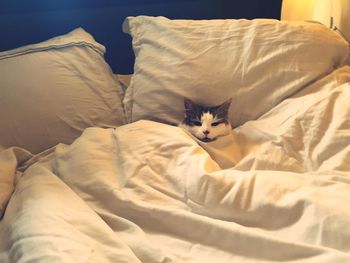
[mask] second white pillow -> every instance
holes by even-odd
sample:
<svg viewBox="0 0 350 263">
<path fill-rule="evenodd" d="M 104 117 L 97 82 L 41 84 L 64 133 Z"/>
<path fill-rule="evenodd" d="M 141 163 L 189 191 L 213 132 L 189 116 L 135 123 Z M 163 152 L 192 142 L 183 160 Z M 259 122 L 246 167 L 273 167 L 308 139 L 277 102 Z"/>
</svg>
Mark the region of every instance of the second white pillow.
<svg viewBox="0 0 350 263">
<path fill-rule="evenodd" d="M 188 97 L 200 104 L 217 105 L 231 97 L 232 101 L 230 122 L 234 126 L 238 126 L 249 120 L 255 119 L 298 90 L 345 63 L 349 53 L 349 44 L 338 35 L 321 24 L 308 22 L 294 23 L 263 19 L 251 20 L 172 20 L 162 17 L 138 16 L 140 17 L 127 17 L 122 28 L 132 36 L 132 43 L 136 58 L 133 77 L 124 99 L 127 117 L 131 122 L 143 119 L 153 120 L 168 123 L 178 123 L 183 117 L 183 96 Z"/>
</svg>

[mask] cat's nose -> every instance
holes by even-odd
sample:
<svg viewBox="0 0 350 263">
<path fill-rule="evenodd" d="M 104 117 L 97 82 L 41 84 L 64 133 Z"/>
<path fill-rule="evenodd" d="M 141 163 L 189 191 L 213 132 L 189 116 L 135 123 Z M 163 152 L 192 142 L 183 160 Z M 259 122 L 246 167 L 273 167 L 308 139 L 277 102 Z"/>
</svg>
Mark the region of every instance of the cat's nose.
<svg viewBox="0 0 350 263">
<path fill-rule="evenodd" d="M 204 130 L 203 133 L 204 135 L 208 135 L 210 132 L 208 130 Z"/>
</svg>

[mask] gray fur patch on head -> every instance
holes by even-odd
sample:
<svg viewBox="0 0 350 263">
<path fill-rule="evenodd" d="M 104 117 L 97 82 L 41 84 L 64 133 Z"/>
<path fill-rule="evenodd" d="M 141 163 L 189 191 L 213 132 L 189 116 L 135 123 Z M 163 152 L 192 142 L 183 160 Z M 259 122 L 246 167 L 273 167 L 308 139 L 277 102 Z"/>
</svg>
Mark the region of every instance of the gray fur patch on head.
<svg viewBox="0 0 350 263">
<path fill-rule="evenodd" d="M 212 114 L 214 118 L 220 119 L 220 122 L 223 122 L 228 123 L 228 111 L 231 103 L 231 99 L 228 100 L 221 104 L 217 106 L 211 106 L 211 107 L 200 105 L 185 97 L 184 100 L 185 112 L 185 116 L 182 122 L 190 126 L 194 126 L 194 125 L 198 126 L 198 122 L 201 122 L 201 119 L 203 114 L 208 112 Z"/>
</svg>

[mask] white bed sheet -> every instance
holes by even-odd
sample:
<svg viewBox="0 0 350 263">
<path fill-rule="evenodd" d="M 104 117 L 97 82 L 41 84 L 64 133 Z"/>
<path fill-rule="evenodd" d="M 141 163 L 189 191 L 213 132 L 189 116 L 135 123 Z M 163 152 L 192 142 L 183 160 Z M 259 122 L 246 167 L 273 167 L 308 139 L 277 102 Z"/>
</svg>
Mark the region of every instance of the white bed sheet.
<svg viewBox="0 0 350 263">
<path fill-rule="evenodd" d="M 180 128 L 148 121 L 140 121 L 114 129 L 89 128 L 71 146 L 61 145 L 25 170 L 17 185 L 0 225 L 0 262 L 247 262 L 350 262 L 350 165 L 349 161 L 350 151 L 350 67 L 343 67 L 286 100 L 256 121 L 249 122 L 234 130 L 230 137 L 220 139 L 214 144 L 199 143 Z M 226 144 L 226 150 L 219 150 L 221 142 Z"/>
</svg>

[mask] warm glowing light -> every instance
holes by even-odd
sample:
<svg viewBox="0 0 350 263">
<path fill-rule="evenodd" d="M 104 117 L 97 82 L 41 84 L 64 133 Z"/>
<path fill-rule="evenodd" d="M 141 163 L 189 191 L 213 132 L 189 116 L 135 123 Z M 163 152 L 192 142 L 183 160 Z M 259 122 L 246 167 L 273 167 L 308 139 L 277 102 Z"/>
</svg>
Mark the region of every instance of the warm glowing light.
<svg viewBox="0 0 350 263">
<path fill-rule="evenodd" d="M 318 1 L 316 0 L 285 0 L 283 1 L 281 17 L 284 20 L 310 20 L 313 18 L 315 6 Z"/>
<path fill-rule="evenodd" d="M 344 37 L 349 40 L 350 38 L 350 19 L 348 19 L 350 12 L 350 0 L 283 0 L 282 8 L 281 13 L 281 20 L 311 20 L 320 22 L 331 28 L 341 32 Z"/>
</svg>

